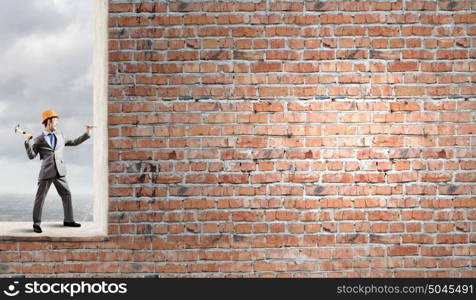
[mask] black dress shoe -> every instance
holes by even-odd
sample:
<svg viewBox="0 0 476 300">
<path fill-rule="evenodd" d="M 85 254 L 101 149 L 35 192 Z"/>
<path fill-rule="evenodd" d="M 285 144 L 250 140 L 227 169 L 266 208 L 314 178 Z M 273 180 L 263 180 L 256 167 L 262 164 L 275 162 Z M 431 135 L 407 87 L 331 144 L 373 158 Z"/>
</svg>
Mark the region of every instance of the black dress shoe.
<svg viewBox="0 0 476 300">
<path fill-rule="evenodd" d="M 42 233 L 42 230 L 40 226 L 38 225 L 33 225 L 33 228 L 34 232 L 38 233 Z"/>
<path fill-rule="evenodd" d="M 64 222 L 64 226 L 73 227 L 80 227 L 81 225 L 81 224 L 74 222 Z"/>
</svg>

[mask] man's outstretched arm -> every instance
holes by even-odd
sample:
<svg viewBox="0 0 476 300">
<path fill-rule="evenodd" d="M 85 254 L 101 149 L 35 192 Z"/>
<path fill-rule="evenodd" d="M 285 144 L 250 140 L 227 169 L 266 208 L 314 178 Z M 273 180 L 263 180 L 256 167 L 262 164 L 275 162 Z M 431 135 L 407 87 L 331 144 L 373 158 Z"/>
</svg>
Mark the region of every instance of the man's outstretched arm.
<svg viewBox="0 0 476 300">
<path fill-rule="evenodd" d="M 87 132 L 84 133 L 84 134 L 75 139 L 65 139 L 65 146 L 76 146 L 82 143 L 88 139 L 90 138 L 90 134 Z"/>
<path fill-rule="evenodd" d="M 31 134 L 25 133 L 24 135 L 25 141 L 24 143 L 27 155 L 29 158 L 30 159 L 34 159 L 38 153 L 37 148 L 35 144 L 34 143 L 32 147 L 30 144 L 30 139 L 32 138 Z"/>
</svg>

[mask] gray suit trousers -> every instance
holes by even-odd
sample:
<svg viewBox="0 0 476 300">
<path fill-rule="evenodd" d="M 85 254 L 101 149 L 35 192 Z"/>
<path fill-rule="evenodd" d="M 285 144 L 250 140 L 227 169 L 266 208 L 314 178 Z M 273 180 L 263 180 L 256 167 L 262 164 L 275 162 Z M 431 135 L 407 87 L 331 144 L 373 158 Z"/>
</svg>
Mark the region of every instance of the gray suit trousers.
<svg viewBox="0 0 476 300">
<path fill-rule="evenodd" d="M 45 198 L 52 183 L 53 183 L 58 193 L 62 200 L 64 212 L 64 222 L 74 222 L 73 211 L 71 197 L 71 193 L 68 186 L 65 176 L 57 176 L 49 179 L 39 180 L 38 183 L 38 189 L 36 195 L 33 212 L 33 220 L 34 224 L 39 225 L 41 224 L 41 219 L 43 206 Z"/>
</svg>

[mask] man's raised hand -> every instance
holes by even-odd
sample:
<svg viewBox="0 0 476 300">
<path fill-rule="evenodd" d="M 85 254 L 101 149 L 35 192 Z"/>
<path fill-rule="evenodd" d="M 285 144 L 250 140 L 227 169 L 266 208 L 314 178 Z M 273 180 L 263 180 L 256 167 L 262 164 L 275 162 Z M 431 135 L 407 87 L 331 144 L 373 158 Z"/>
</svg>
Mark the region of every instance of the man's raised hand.
<svg viewBox="0 0 476 300">
<path fill-rule="evenodd" d="M 85 128 L 86 128 L 86 132 L 89 134 L 91 134 L 92 130 L 95 126 L 90 125 L 86 125 Z"/>
<path fill-rule="evenodd" d="M 32 135 L 28 133 L 25 132 L 23 135 L 23 136 L 25 140 L 25 141 L 29 141 L 32 137 Z"/>
</svg>

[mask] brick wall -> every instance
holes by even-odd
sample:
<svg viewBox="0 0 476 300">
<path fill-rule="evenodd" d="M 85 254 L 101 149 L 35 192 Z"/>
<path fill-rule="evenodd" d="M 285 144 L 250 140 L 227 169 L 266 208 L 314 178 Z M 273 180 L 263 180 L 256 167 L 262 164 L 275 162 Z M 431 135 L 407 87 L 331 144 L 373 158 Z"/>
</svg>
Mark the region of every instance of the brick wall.
<svg viewBox="0 0 476 300">
<path fill-rule="evenodd" d="M 476 109 L 476 1 L 176 1 L 139 1 L 111 0 L 109 22 L 109 112 L 110 190 L 109 237 L 104 241 L 36 242 L 8 242 L 0 244 L 3 274 L 73 276 L 173 276 L 394 277 L 476 277 L 476 164 L 475 158 Z"/>
</svg>

